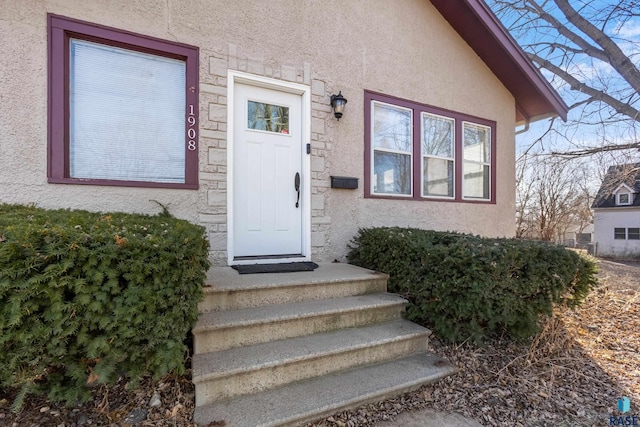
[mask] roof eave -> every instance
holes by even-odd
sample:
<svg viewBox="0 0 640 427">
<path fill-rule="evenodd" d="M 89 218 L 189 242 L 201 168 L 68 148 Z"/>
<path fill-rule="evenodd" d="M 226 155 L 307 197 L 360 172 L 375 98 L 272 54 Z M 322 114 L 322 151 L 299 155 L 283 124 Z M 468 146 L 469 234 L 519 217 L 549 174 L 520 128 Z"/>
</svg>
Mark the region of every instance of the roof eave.
<svg viewBox="0 0 640 427">
<path fill-rule="evenodd" d="M 486 4 L 481 0 L 431 0 L 432 4 L 487 65 L 513 95 L 517 104 L 516 119 L 519 123 L 530 122 L 558 115 L 563 120 L 567 119 L 568 107 L 526 55 L 522 49 L 504 27 Z"/>
</svg>

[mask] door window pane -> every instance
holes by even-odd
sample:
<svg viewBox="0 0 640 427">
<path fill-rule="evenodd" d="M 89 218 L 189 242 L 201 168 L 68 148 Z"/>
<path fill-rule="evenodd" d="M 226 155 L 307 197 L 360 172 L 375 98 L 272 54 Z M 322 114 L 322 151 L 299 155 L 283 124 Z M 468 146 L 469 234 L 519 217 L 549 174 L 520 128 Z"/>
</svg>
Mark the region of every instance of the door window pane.
<svg viewBox="0 0 640 427">
<path fill-rule="evenodd" d="M 248 122 L 247 126 L 250 129 L 289 134 L 289 108 L 287 107 L 252 101 L 248 101 Z"/>
<path fill-rule="evenodd" d="M 186 105 L 185 93 L 186 65 L 183 61 L 75 39 L 70 39 L 69 120 L 69 174 L 74 178 L 185 183 L 185 127 Z"/>
<path fill-rule="evenodd" d="M 411 195 L 411 156 L 402 154 L 388 153 L 380 151 L 374 151 L 374 172 L 373 187 L 375 193 L 398 194 Z"/>
</svg>

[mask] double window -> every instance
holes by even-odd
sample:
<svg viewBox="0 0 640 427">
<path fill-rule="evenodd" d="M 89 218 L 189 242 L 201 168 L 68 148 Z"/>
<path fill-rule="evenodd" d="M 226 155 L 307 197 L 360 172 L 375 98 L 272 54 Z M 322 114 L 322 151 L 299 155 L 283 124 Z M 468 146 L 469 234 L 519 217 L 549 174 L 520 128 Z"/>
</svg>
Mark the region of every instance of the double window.
<svg viewBox="0 0 640 427">
<path fill-rule="evenodd" d="M 615 227 L 614 230 L 614 240 L 640 240 L 640 228 L 619 228 Z"/>
<path fill-rule="evenodd" d="M 424 200 L 430 199 L 456 201 L 495 202 L 495 122 L 370 92 L 365 92 L 365 197 L 402 198 Z"/>
<path fill-rule="evenodd" d="M 197 142 L 198 136 L 198 48 L 53 15 L 48 15 L 49 43 L 49 182 L 181 188 L 197 188 L 198 178 Z"/>
</svg>

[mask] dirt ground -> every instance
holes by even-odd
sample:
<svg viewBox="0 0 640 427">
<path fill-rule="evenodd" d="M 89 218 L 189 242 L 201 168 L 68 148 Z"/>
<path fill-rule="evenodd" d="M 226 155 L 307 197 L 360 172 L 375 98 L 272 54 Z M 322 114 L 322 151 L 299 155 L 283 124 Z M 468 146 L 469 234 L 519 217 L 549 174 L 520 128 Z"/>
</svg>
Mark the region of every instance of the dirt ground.
<svg viewBox="0 0 640 427">
<path fill-rule="evenodd" d="M 427 408 L 439 411 L 455 411 L 472 418 L 486 426 L 609 426 L 609 417 L 619 415 L 615 406 L 620 395 L 630 397 L 632 404 L 631 414 L 640 414 L 640 262 L 600 260 L 600 288 L 592 293 L 582 307 L 576 310 L 558 310 L 553 318 L 544 323 L 543 330 L 529 342 L 521 344 L 498 340 L 480 349 L 464 345 L 446 345 L 433 338 L 430 343 L 431 351 L 446 357 L 460 368 L 460 372 L 437 383 L 392 399 L 337 414 L 316 422 L 313 426 L 346 426 L 375 425 L 377 421 L 392 419 L 401 412 Z M 111 387 L 101 386 L 96 388 L 89 402 L 70 407 L 48 401 L 41 397 L 29 397 L 20 413 L 14 413 L 9 409 L 15 393 L 0 390 L 0 427 L 138 426 L 193 426 L 194 392 L 189 375 L 167 377 L 157 382 L 147 380 L 135 391 L 127 391 L 125 381 Z"/>
<path fill-rule="evenodd" d="M 600 259 L 598 277 L 601 282 L 607 287 L 612 290 L 619 290 L 630 289 L 640 291 L 640 262 L 636 261 L 612 260 Z"/>
</svg>

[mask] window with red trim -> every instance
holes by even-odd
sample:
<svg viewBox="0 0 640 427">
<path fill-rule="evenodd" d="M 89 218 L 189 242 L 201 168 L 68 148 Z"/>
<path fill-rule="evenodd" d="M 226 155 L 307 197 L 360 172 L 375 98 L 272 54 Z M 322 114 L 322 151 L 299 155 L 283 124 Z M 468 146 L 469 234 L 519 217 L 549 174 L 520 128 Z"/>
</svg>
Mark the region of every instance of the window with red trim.
<svg viewBox="0 0 640 427">
<path fill-rule="evenodd" d="M 180 188 L 198 188 L 198 48 L 50 14 L 48 18 L 49 46 L 49 145 L 48 173 L 49 182 L 59 183 Z"/>
<path fill-rule="evenodd" d="M 495 148 L 496 142 L 495 122 L 381 94 L 365 91 L 365 197 L 495 203 Z"/>
</svg>

